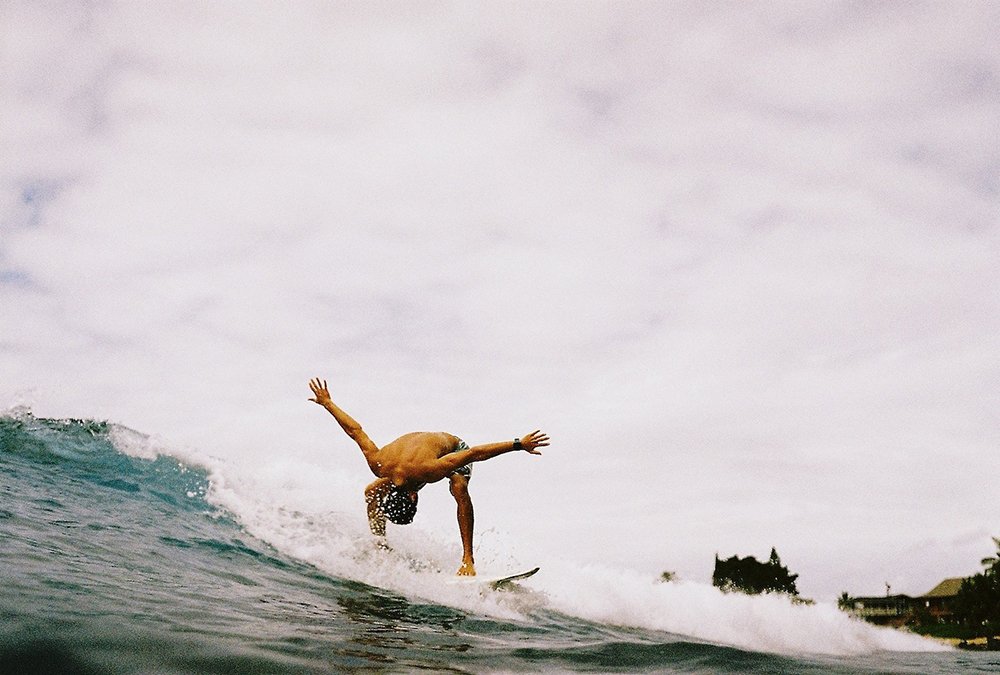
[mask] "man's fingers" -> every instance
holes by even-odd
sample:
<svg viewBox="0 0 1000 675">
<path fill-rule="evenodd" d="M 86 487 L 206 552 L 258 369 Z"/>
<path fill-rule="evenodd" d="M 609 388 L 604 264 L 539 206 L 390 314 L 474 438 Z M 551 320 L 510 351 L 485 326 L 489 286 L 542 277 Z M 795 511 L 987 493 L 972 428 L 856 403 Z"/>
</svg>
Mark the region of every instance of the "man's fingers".
<svg viewBox="0 0 1000 675">
<path fill-rule="evenodd" d="M 539 430 L 536 430 L 528 434 L 526 438 L 536 445 L 544 446 L 549 444 L 550 439 L 548 435 L 544 433 Z"/>
</svg>

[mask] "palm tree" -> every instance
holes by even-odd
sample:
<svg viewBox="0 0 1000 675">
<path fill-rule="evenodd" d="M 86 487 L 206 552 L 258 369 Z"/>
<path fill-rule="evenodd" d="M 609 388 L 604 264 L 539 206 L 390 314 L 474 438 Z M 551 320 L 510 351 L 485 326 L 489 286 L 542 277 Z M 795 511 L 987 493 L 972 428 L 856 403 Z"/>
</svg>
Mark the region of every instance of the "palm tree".
<svg viewBox="0 0 1000 675">
<path fill-rule="evenodd" d="M 997 548 L 997 553 L 993 556 L 982 559 L 981 564 L 986 568 L 985 572 L 989 575 L 1000 573 L 1000 538 L 996 537 L 992 537 L 992 539 Z"/>
</svg>

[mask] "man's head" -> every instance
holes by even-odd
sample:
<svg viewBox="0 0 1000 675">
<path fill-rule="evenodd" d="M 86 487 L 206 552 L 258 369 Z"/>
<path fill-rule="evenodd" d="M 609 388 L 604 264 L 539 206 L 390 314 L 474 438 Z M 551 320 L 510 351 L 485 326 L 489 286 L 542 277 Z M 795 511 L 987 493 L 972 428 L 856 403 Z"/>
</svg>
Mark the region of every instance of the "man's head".
<svg viewBox="0 0 1000 675">
<path fill-rule="evenodd" d="M 403 525 L 411 523 L 417 511 L 417 493 L 402 489 L 398 487 L 394 487 L 385 494 L 381 501 L 380 506 L 387 519 L 398 525 Z"/>
</svg>

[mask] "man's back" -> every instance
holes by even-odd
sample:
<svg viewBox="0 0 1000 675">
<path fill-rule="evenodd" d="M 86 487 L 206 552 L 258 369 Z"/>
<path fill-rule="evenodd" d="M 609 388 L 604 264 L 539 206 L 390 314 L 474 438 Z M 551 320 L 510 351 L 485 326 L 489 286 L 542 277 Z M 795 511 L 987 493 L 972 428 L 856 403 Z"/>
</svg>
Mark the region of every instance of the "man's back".
<svg viewBox="0 0 1000 675">
<path fill-rule="evenodd" d="M 443 432 L 414 432 L 402 436 L 381 448 L 375 455 L 379 476 L 390 479 L 397 486 L 404 486 L 416 489 L 424 484 L 438 481 L 445 477 L 449 471 L 436 460 L 455 450 L 460 441 L 456 436 Z"/>
</svg>

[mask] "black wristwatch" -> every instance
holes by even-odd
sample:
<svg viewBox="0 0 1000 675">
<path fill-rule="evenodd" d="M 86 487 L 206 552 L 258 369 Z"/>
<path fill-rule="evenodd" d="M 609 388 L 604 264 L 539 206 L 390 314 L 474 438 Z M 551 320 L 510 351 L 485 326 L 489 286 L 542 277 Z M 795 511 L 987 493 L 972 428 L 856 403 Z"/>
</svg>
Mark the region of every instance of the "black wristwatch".
<svg viewBox="0 0 1000 675">
<path fill-rule="evenodd" d="M 523 445 L 521 442 L 520 438 L 515 438 L 513 442 L 513 449 L 517 451 L 523 450 Z"/>
</svg>

